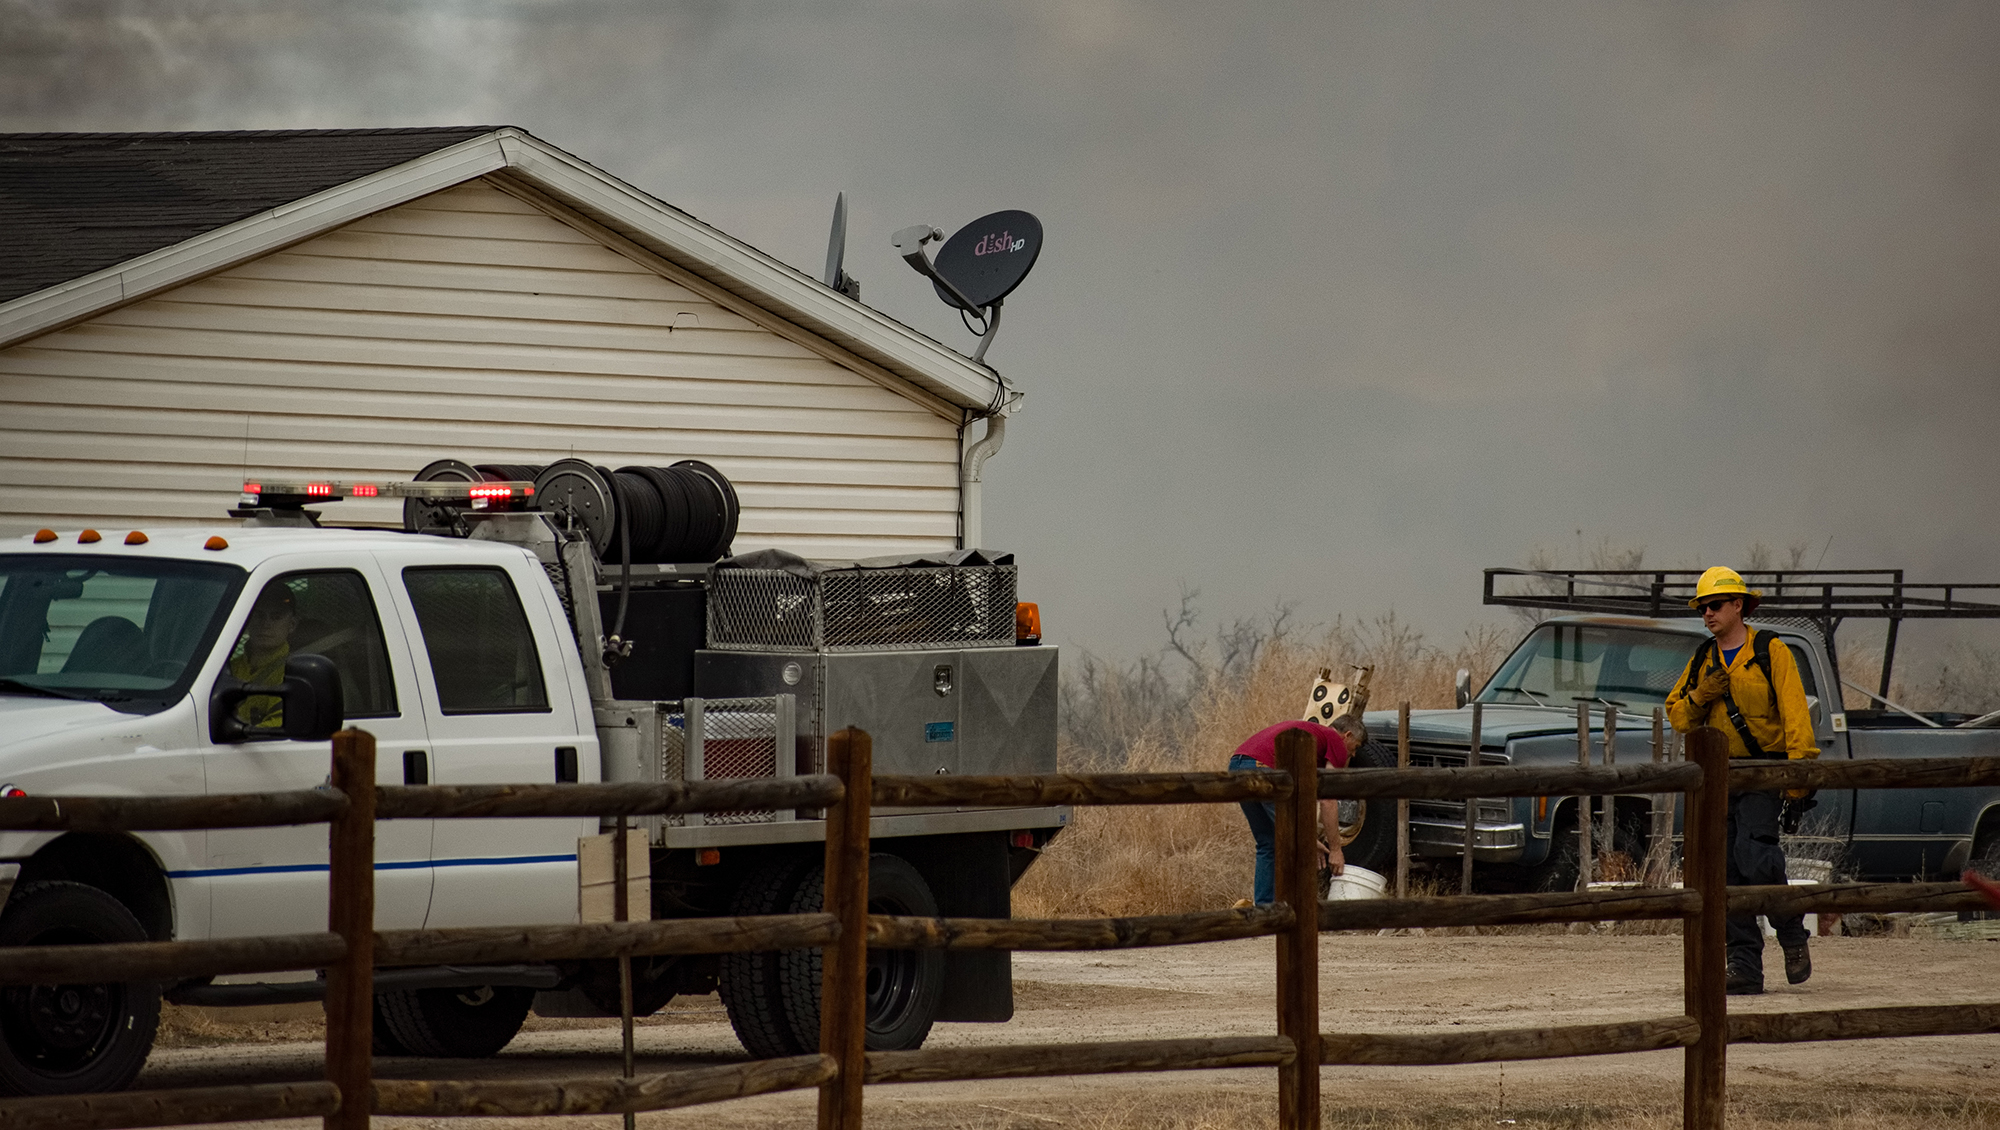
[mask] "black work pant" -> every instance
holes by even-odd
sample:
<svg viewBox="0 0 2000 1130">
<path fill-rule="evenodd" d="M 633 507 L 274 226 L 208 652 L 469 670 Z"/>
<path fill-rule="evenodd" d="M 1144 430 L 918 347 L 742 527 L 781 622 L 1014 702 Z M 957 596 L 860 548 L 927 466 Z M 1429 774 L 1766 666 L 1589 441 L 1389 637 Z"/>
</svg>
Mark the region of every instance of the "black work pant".
<svg viewBox="0 0 2000 1130">
<path fill-rule="evenodd" d="M 1781 793 L 1777 791 L 1731 792 L 1727 820 L 1728 865 L 1727 878 L 1729 885 L 1784 885 L 1787 881 L 1786 863 L 1780 842 Z M 1761 979 L 1764 940 L 1754 914 L 1729 915 L 1727 921 L 1727 955 L 1729 969 Z M 1808 939 L 1802 915 L 1772 916 L 1771 921 L 1781 946 L 1798 946 Z"/>
</svg>

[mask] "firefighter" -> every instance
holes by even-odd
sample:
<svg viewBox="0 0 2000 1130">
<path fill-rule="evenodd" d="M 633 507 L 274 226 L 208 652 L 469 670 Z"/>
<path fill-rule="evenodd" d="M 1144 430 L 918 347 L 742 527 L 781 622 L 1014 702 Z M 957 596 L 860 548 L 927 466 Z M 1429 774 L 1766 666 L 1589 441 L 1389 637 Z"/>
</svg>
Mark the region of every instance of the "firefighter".
<svg viewBox="0 0 2000 1130">
<path fill-rule="evenodd" d="M 1744 619 L 1756 610 L 1761 594 L 1748 588 L 1738 572 L 1718 565 L 1703 572 L 1690 607 L 1698 609 L 1712 639 L 1702 642 L 1667 699 L 1667 712 L 1675 729 L 1683 733 L 1707 724 L 1726 735 L 1731 758 L 1810 759 L 1819 755 L 1797 663 L 1784 643 L 1765 631 L 1748 627 Z M 1732 885 L 1784 885 L 1788 876 L 1779 831 L 1787 801 L 1776 791 L 1730 792 L 1728 811 L 1728 882 Z M 1739 995 L 1763 993 L 1763 938 L 1754 915 L 1730 915 L 1727 922 L 1728 994 Z M 1812 974 L 1807 935 L 1801 914 L 1771 918 L 1784 957 L 1787 982 L 1804 983 Z M 1788 794 L 1791 804 L 1810 804 L 1808 793 Z"/>
<path fill-rule="evenodd" d="M 295 597 L 284 581 L 274 581 L 261 592 L 229 661 L 230 674 L 245 683 L 273 687 L 284 682 L 286 665 L 291 653 L 291 635 L 298 623 Z M 238 718 L 249 726 L 260 728 L 280 727 L 283 723 L 282 700 L 275 695 L 253 695 L 244 699 L 237 709 Z"/>
</svg>

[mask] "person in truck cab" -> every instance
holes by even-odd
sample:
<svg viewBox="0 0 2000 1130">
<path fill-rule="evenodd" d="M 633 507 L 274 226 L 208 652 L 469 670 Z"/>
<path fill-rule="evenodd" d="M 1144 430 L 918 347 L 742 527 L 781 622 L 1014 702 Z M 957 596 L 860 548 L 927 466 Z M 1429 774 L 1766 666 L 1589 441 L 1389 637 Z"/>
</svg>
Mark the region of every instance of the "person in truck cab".
<svg viewBox="0 0 2000 1130">
<path fill-rule="evenodd" d="M 1761 594 L 1750 590 L 1736 571 L 1719 565 L 1703 572 L 1690 606 L 1699 610 L 1712 639 L 1700 645 L 1667 698 L 1666 708 L 1674 729 L 1684 733 L 1701 726 L 1713 726 L 1725 733 L 1731 758 L 1810 759 L 1818 754 L 1807 701 L 1795 660 L 1786 645 L 1771 634 L 1747 627 L 1744 619 L 1756 610 Z M 1728 811 L 1728 882 L 1732 885 L 1784 885 L 1787 880 L 1786 862 L 1779 839 L 1783 802 L 1777 791 L 1730 792 Z M 1727 993 L 1739 995 L 1763 992 L 1762 935 L 1754 915 L 1729 915 L 1727 927 Z M 1794 985 L 1806 981 L 1812 974 L 1807 935 L 1801 915 L 1771 918 L 1784 957 L 1787 980 Z"/>
<path fill-rule="evenodd" d="M 249 685 L 276 686 L 284 681 L 286 662 L 291 654 L 291 636 L 298 623 L 295 596 L 284 581 L 273 581 L 260 594 L 229 661 L 229 673 Z M 247 697 L 238 708 L 238 718 L 248 726 L 262 728 L 282 726 L 282 699 L 268 694 Z"/>
</svg>

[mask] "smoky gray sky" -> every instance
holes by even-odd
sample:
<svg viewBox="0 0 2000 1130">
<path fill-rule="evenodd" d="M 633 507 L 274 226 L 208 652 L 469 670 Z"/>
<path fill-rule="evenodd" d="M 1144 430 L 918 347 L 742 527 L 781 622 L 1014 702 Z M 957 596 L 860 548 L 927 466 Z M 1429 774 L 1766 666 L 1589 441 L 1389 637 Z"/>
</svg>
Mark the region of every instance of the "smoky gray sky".
<svg viewBox="0 0 2000 1130">
<path fill-rule="evenodd" d="M 1000 207 L 1037 212 L 1049 236 L 1038 268 L 1011 301 L 991 357 L 1030 397 L 988 473 L 988 544 L 1022 554 L 1024 587 L 1057 641 L 1128 655 L 1160 644 L 1160 610 L 1196 586 L 1211 622 L 1295 598 L 1309 620 L 1395 611 L 1439 637 L 1502 614 L 1478 606 L 1478 569 L 1610 540 L 1663 567 L 1739 560 L 1749 543 L 1810 544 L 1806 565 L 1908 568 L 1913 579 L 2000 580 L 1992 438 L 2000 417 L 2000 12 L 1992 3 L 1448 3 L 1241 5 L 1075 0 L 1017 3 L 649 3 L 636 0 L 150 0 L 128 3 L 0 1 L 0 130 L 112 130 L 513 123 L 817 275 L 834 192 L 850 197 L 849 265 L 868 303 L 969 351 L 972 339 L 887 244 L 896 227 L 927 221 L 947 230 Z"/>
</svg>

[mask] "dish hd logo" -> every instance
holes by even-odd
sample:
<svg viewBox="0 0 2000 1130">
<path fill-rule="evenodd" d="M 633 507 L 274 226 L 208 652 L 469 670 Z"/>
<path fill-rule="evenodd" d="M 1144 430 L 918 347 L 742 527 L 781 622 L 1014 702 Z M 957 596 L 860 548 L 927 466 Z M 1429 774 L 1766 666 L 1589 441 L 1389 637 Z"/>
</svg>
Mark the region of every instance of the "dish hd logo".
<svg viewBox="0 0 2000 1130">
<path fill-rule="evenodd" d="M 980 257 L 989 254 L 1010 253 L 1025 249 L 1026 239 L 1013 239 L 1008 231 L 986 235 L 973 247 L 973 254 Z"/>
</svg>

